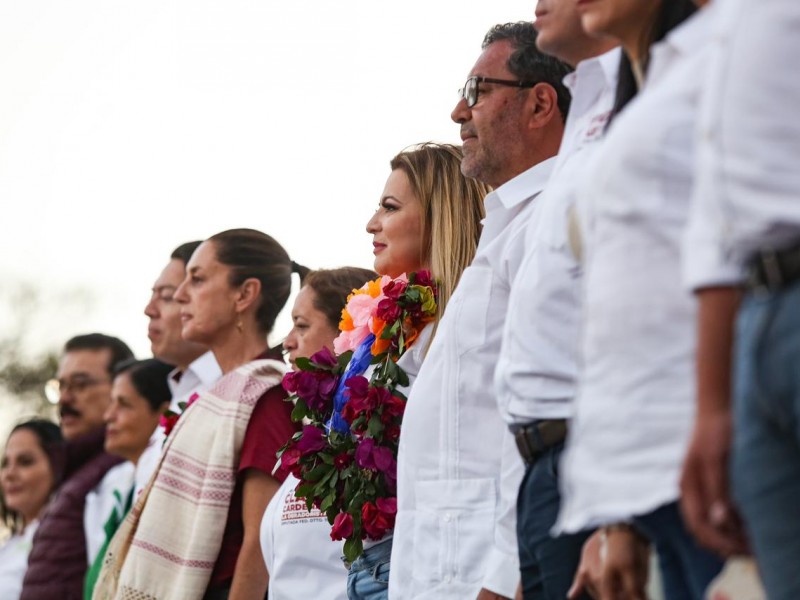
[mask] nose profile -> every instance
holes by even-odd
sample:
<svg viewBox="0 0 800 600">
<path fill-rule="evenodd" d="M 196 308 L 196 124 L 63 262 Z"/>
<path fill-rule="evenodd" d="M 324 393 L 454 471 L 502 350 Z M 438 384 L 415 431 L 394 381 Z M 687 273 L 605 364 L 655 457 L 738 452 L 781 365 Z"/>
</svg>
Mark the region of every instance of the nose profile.
<svg viewBox="0 0 800 600">
<path fill-rule="evenodd" d="M 465 98 L 460 98 L 451 113 L 451 120 L 458 124 L 462 124 L 469 120 L 470 109 L 467 106 Z"/>
<path fill-rule="evenodd" d="M 369 220 L 366 226 L 366 231 L 371 234 L 376 233 L 380 228 L 378 214 L 377 210 Z"/>
<path fill-rule="evenodd" d="M 188 296 L 186 293 L 186 287 L 189 280 L 188 274 L 187 276 L 174 292 L 173 299 L 179 303 L 184 304 L 188 302 Z"/>
<path fill-rule="evenodd" d="M 144 314 L 148 317 L 152 319 L 157 318 L 159 314 L 156 304 L 156 297 L 155 299 L 156 294 L 154 293 L 150 300 L 146 305 L 144 310 Z"/>
</svg>

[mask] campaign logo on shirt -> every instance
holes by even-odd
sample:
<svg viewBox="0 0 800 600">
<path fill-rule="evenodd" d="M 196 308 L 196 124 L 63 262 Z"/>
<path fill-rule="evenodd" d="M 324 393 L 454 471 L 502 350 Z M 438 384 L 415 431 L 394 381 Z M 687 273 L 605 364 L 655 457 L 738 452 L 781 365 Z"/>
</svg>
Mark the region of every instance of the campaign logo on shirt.
<svg viewBox="0 0 800 600">
<path fill-rule="evenodd" d="M 598 114 L 593 117 L 589 123 L 582 141 L 582 143 L 586 143 L 598 140 L 603 136 L 607 124 L 611 115 L 611 111 L 606 111 L 608 112 Z"/>
<path fill-rule="evenodd" d="M 293 493 L 289 493 L 285 497 L 283 509 L 281 516 L 281 525 L 320 522 L 327 522 L 327 518 L 316 507 L 312 507 L 311 512 L 307 509 L 305 501 L 299 500 L 295 497 Z"/>
</svg>

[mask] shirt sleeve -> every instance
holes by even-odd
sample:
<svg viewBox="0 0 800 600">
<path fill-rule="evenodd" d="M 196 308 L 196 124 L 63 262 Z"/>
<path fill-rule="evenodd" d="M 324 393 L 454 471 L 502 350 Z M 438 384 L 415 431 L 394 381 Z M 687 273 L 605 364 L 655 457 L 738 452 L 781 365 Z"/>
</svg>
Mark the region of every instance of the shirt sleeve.
<svg viewBox="0 0 800 600">
<path fill-rule="evenodd" d="M 524 467 L 511 433 L 507 431 L 503 439 L 500 485 L 500 494 L 496 517 L 494 544 L 489 550 L 489 557 L 482 585 L 483 588 L 505 597 L 513 598 L 520 578 L 519 560 L 516 531 L 516 504 L 519 488 L 524 472 Z"/>
<path fill-rule="evenodd" d="M 254 409 L 244 437 L 238 472 L 242 473 L 246 469 L 253 468 L 270 475 L 277 461 L 276 453 L 291 437 L 297 430 L 297 425 L 291 421 L 292 404 L 284 400 L 285 392 L 279 384 L 267 391 L 258 401 Z M 282 482 L 286 477 L 275 474 L 275 478 Z"/>
</svg>

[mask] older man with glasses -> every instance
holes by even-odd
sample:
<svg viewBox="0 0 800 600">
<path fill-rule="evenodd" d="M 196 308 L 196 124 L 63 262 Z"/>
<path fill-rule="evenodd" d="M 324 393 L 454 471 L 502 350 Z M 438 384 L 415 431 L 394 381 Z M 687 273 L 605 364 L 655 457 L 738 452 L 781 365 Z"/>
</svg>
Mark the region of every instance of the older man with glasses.
<svg viewBox="0 0 800 600">
<path fill-rule="evenodd" d="M 102 538 L 102 522 L 91 525 L 91 514 L 86 515 L 87 496 L 94 493 L 120 459 L 107 454 L 103 450 L 105 431 L 103 416 L 110 402 L 112 370 L 115 363 L 134 357 L 127 345 L 117 338 L 97 333 L 73 337 L 66 343 L 55 380 L 48 383 L 46 391 L 51 398 L 57 393 L 62 432 L 66 441 L 66 451 L 56 476 L 62 480 L 56 497 L 44 514 L 35 536 L 20 599 L 37 600 L 44 598 L 82 598 L 85 572 L 93 557 L 89 555 L 90 537 Z"/>
</svg>

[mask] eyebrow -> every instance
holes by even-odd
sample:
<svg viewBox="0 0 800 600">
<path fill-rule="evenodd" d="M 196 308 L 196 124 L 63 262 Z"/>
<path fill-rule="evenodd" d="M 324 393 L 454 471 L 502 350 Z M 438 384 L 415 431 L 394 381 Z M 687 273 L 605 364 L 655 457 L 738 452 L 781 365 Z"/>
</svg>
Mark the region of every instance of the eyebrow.
<svg viewBox="0 0 800 600">
<path fill-rule="evenodd" d="M 398 201 L 398 202 L 402 202 L 403 201 L 393 195 L 386 195 L 381 197 L 380 202 L 382 202 L 388 199 L 392 199 Z"/>
<path fill-rule="evenodd" d="M 158 286 L 154 286 L 152 289 L 153 292 L 158 292 L 171 289 L 173 291 L 177 289 L 177 286 L 169 284 L 165 284 L 165 285 Z"/>
</svg>

